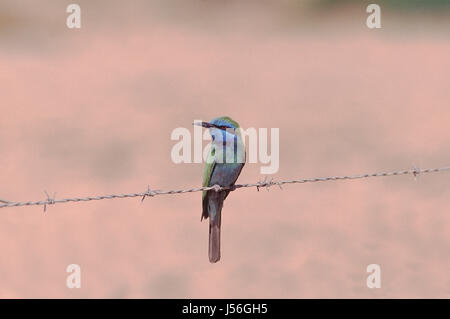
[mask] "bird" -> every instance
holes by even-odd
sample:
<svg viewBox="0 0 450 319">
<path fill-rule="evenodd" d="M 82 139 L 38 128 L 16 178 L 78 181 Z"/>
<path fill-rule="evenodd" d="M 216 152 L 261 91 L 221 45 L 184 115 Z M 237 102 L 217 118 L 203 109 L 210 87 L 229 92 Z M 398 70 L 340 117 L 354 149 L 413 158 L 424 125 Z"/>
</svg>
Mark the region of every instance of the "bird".
<svg viewBox="0 0 450 319">
<path fill-rule="evenodd" d="M 212 139 L 211 148 L 208 154 L 204 170 L 203 183 L 203 187 L 208 187 L 216 185 L 223 187 L 233 187 L 245 164 L 246 155 L 245 148 L 238 123 L 227 116 L 214 118 L 211 122 L 195 122 L 194 124 L 208 128 Z M 231 189 L 219 191 L 213 190 L 202 191 L 202 211 L 201 220 L 209 218 L 209 244 L 208 250 L 209 262 L 214 263 L 219 262 L 221 255 L 220 249 L 221 225 L 221 216 L 223 204 Z"/>
</svg>

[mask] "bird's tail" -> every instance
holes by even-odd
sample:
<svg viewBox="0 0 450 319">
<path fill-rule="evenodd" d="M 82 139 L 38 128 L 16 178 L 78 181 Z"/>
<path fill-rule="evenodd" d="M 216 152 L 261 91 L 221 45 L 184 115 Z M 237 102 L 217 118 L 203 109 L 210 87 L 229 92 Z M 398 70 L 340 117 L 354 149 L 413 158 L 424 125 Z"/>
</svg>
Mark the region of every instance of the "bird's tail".
<svg viewBox="0 0 450 319">
<path fill-rule="evenodd" d="M 212 264 L 220 260 L 220 246 L 221 224 L 221 212 L 223 204 L 225 192 L 219 192 L 209 200 L 209 259 Z"/>
</svg>

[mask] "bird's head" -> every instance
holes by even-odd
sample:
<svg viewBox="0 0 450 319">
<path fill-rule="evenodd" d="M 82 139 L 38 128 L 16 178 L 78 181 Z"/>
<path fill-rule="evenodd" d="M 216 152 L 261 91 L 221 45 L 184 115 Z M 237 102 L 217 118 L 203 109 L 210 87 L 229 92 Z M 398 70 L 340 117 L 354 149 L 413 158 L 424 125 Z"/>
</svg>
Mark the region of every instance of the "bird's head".
<svg viewBox="0 0 450 319">
<path fill-rule="evenodd" d="M 195 122 L 194 125 L 197 125 L 205 127 L 210 129 L 210 132 L 213 138 L 217 134 L 221 131 L 226 132 L 231 134 L 235 134 L 239 133 L 235 130 L 239 128 L 239 124 L 237 122 L 226 116 L 222 116 L 224 117 L 218 117 L 209 122 Z"/>
</svg>

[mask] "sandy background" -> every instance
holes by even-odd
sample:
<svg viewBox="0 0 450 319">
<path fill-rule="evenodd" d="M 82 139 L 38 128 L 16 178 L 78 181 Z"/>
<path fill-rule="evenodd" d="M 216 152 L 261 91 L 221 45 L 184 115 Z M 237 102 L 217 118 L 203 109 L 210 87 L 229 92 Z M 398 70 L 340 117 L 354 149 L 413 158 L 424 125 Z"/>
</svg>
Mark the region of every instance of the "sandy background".
<svg viewBox="0 0 450 319">
<path fill-rule="evenodd" d="M 426 10 L 383 7 L 381 30 L 368 30 L 364 5 L 317 6 L 315 1 L 257 1 L 253 2 L 219 1 L 132 1 L 127 7 L 119 1 L 77 1 L 82 7 L 82 30 L 69 30 L 65 25 L 67 1 L 1 1 L 0 9 L 0 198 L 15 201 L 45 199 L 44 189 L 58 198 L 116 193 L 145 191 L 148 184 L 157 189 L 177 189 L 201 185 L 203 164 L 173 164 L 170 158 L 172 129 L 191 126 L 193 120 L 229 115 L 246 127 L 280 127 L 280 169 L 274 178 L 285 179 L 361 173 L 404 168 L 449 166 L 450 162 L 450 17 L 448 9 Z M 208 224 L 201 221 L 201 193 L 161 196 L 140 203 L 139 198 L 49 206 L 45 215 L 41 206 L 0 209 L 0 297 L 61 297 L 65 298 L 126 297 L 164 298 L 255 297 L 284 298 L 315 297 L 450 297 L 450 174 L 444 173 L 414 177 L 409 176 L 288 186 L 268 192 L 245 189 L 232 193 L 224 203 L 222 261 L 211 266 L 207 257 Z M 73 262 L 82 266 L 82 289 L 67 289 L 65 267 Z M 366 265 L 374 263 L 382 266 L 382 289 L 366 288 Z M 254 182 L 260 179 L 259 164 L 247 164 L 238 181 Z"/>
</svg>

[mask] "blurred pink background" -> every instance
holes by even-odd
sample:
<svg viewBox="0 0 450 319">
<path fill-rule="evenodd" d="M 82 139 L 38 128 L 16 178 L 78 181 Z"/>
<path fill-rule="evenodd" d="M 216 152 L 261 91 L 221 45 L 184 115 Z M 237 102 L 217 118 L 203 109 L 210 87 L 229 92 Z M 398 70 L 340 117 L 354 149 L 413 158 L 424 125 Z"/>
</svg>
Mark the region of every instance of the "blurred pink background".
<svg viewBox="0 0 450 319">
<path fill-rule="evenodd" d="M 45 200 L 44 189 L 59 198 L 145 191 L 148 184 L 155 189 L 177 189 L 201 186 L 204 164 L 174 164 L 170 159 L 172 129 L 191 126 L 193 120 L 229 115 L 245 127 L 280 128 L 280 169 L 275 179 L 302 178 L 450 165 L 450 21 L 448 12 L 406 12 L 382 8 L 382 30 L 367 29 L 365 5 L 350 5 L 311 10 L 312 1 L 215 2 L 205 1 L 133 1 L 128 4 L 118 1 L 77 1 L 82 11 L 82 29 L 72 31 L 65 26 L 67 1 L 8 1 L 0 3 L 0 172 L 0 198 L 12 201 Z M 54 205 L 44 215 L 42 206 L 0 209 L 0 297 L 125 298 L 282 298 L 325 297 L 350 298 L 450 297 L 450 174 L 446 173 L 422 175 L 416 181 L 412 176 L 294 185 L 266 190 L 244 189 L 231 193 L 224 205 L 222 227 L 222 261 L 210 265 L 207 255 L 208 222 L 201 222 L 201 193 L 155 197 L 140 203 L 140 198 Z M 81 265 L 82 289 L 66 288 L 66 266 L 73 263 Z M 366 266 L 373 263 L 381 265 L 382 289 L 366 288 Z M 247 164 L 237 182 L 258 182 L 260 164 Z"/>
</svg>

